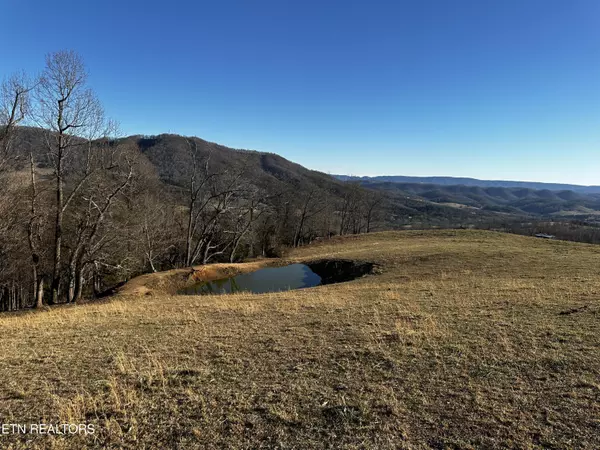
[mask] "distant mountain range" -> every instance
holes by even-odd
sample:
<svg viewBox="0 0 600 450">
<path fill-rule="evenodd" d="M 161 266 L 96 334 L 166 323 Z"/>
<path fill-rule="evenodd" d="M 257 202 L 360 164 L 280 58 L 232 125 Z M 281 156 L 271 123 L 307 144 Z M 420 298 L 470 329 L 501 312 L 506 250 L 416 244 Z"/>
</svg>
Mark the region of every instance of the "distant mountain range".
<svg viewBox="0 0 600 450">
<path fill-rule="evenodd" d="M 364 187 L 385 192 L 390 196 L 412 202 L 419 201 L 442 206 L 469 210 L 476 214 L 491 213 L 508 214 L 514 216 L 534 216 L 571 218 L 600 223 L 600 186 L 588 186 L 552 183 L 509 181 L 480 180 L 471 178 L 390 176 L 362 177 L 334 175 L 337 179 L 347 182 L 358 182 Z"/>
<path fill-rule="evenodd" d="M 350 181 L 354 180 L 363 182 L 378 183 L 419 183 L 441 185 L 456 185 L 486 187 L 523 188 L 539 190 L 560 191 L 568 190 L 580 193 L 591 194 L 600 193 L 600 186 L 589 186 L 568 184 L 516 181 L 494 180 L 483 180 L 471 178 L 453 177 L 443 177 L 439 176 L 429 177 L 397 176 L 387 176 L 363 177 L 343 175 L 332 175 L 343 181 Z"/>
<path fill-rule="evenodd" d="M 548 189 L 536 189 L 516 187 L 488 187 L 457 185 L 447 185 L 423 183 L 403 183 L 364 181 L 360 180 L 360 184 L 366 187 L 386 192 L 390 194 L 415 200 L 417 199 L 442 205 L 474 209 L 480 211 L 497 212 L 518 215 L 565 216 L 587 216 L 598 217 L 600 209 L 600 194 L 590 194 L 565 190 L 555 191 Z"/>
</svg>

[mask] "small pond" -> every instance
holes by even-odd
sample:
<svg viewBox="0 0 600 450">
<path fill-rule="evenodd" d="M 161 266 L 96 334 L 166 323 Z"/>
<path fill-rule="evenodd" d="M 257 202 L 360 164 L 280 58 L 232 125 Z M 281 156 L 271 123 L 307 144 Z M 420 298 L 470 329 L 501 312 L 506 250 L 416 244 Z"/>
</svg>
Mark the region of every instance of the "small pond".
<svg viewBox="0 0 600 450">
<path fill-rule="evenodd" d="M 233 277 L 199 283 L 182 290 L 178 293 L 189 295 L 216 294 L 222 294 L 240 292 L 245 291 L 255 293 L 261 293 L 285 291 L 289 290 L 316 286 L 321 284 L 321 277 L 312 271 L 310 267 L 304 264 L 292 264 L 282 267 L 264 268 L 254 272 L 241 274 Z"/>
</svg>

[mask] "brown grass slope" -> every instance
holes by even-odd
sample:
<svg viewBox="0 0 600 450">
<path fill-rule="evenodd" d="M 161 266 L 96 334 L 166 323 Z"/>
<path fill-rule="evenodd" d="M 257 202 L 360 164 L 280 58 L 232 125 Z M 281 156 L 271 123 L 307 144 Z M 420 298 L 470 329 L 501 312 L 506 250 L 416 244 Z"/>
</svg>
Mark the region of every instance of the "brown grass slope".
<svg viewBox="0 0 600 450">
<path fill-rule="evenodd" d="M 91 422 L 97 426 L 95 436 L 0 436 L 4 448 L 476 448 L 600 448 L 600 247 L 477 231 L 387 232 L 340 239 L 294 251 L 288 259 L 298 261 L 326 257 L 356 258 L 380 263 L 382 273 L 347 283 L 277 294 L 216 296 L 122 296 L 108 302 L 0 317 L 2 348 L 0 366 L 0 418 L 4 423 L 55 422 Z"/>
</svg>

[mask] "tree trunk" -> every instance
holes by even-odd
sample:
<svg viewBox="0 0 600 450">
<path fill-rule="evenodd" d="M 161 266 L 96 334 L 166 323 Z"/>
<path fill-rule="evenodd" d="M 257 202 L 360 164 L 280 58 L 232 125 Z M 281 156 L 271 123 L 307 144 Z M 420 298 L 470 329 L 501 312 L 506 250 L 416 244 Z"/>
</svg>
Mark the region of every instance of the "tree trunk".
<svg viewBox="0 0 600 450">
<path fill-rule="evenodd" d="M 153 272 L 151 273 L 156 273 L 157 271 L 157 270 L 154 265 L 153 260 L 152 254 L 150 252 L 147 256 L 151 271 Z"/>
<path fill-rule="evenodd" d="M 81 299 L 82 295 L 84 282 L 83 277 L 83 269 L 79 263 L 76 268 L 75 277 L 75 289 L 74 293 L 73 302 L 77 302 Z"/>
<path fill-rule="evenodd" d="M 240 243 L 246 233 L 247 229 L 238 236 L 235 240 L 234 238 L 232 252 L 231 250 L 229 261 L 230 263 L 234 263 L 235 259 L 235 254 Z"/>
<path fill-rule="evenodd" d="M 236 242 L 235 240 L 232 250 L 230 254 L 229 261 L 230 263 L 234 263 L 235 259 L 235 252 L 236 252 L 239 241 L 236 238 Z"/>
<path fill-rule="evenodd" d="M 303 212 L 303 214 L 300 221 L 295 233 L 293 245 L 295 248 L 299 247 L 300 240 L 302 232 L 302 230 L 304 226 L 305 215 Z"/>
<path fill-rule="evenodd" d="M 43 307 L 44 287 L 44 279 L 42 278 L 41 277 L 37 283 L 36 300 L 36 308 L 39 308 L 38 309 Z"/>
<path fill-rule="evenodd" d="M 191 266 L 192 264 L 192 256 L 191 254 L 192 250 L 193 228 L 194 201 L 191 201 L 189 211 L 188 226 L 186 242 L 186 267 Z"/>
<path fill-rule="evenodd" d="M 35 302 L 34 307 L 39 308 L 43 307 L 43 279 L 38 280 L 37 265 L 32 263 L 33 295 Z M 42 294 L 40 299 L 40 288 Z"/>
<path fill-rule="evenodd" d="M 67 292 L 68 297 L 67 299 L 68 303 L 73 303 L 75 300 L 75 296 L 76 274 L 76 270 L 75 268 L 72 264 L 69 269 L 69 277 L 68 294 Z"/>
<path fill-rule="evenodd" d="M 57 184 L 56 189 L 56 208 L 55 235 L 54 258 L 52 285 L 52 298 L 51 302 L 55 304 L 59 302 L 60 288 L 60 269 L 62 238 L 63 208 L 63 193 L 62 170 L 62 149 L 64 137 L 61 135 L 59 138 L 59 152 L 57 160 L 56 175 L 56 180 Z"/>
</svg>

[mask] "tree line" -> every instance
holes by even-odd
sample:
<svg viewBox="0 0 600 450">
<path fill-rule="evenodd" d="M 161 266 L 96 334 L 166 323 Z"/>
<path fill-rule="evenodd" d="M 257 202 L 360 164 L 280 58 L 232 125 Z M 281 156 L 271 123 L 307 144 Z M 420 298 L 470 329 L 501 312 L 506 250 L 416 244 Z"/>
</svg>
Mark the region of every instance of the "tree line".
<svg viewBox="0 0 600 450">
<path fill-rule="evenodd" d="M 196 138 L 183 138 L 187 149 L 183 163 L 185 170 L 178 184 L 166 184 L 134 140 L 120 137 L 117 123 L 107 118 L 98 98 L 88 85 L 88 73 L 81 57 L 70 50 L 48 54 L 42 74 L 34 78 L 20 73 L 3 80 L 0 93 L 0 301 L 2 311 L 74 302 L 103 294 L 108 289 L 138 274 L 221 261 L 235 262 L 246 258 L 278 256 L 284 247 L 305 245 L 318 238 L 372 231 L 380 219 L 380 206 L 385 200 L 382 194 L 351 184 L 336 193 L 318 186 L 300 190 L 291 188 L 269 191 L 254 185 L 243 161 L 224 168 L 212 164 L 211 155 L 200 152 Z M 43 137 L 27 147 L 21 144 L 34 127 Z"/>
</svg>

